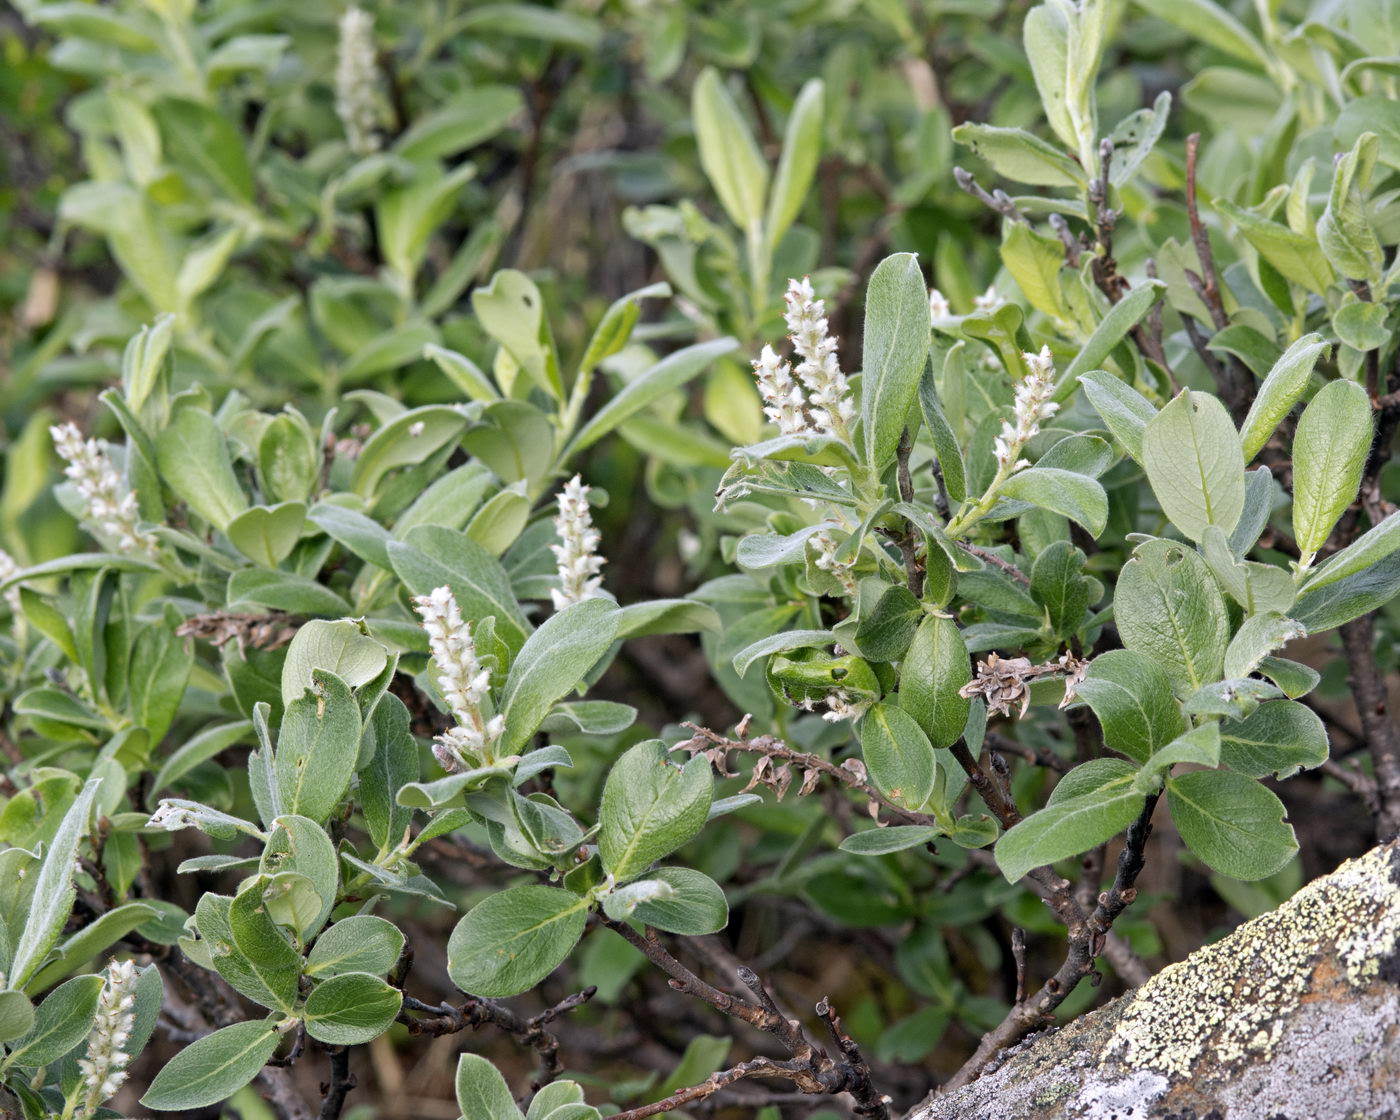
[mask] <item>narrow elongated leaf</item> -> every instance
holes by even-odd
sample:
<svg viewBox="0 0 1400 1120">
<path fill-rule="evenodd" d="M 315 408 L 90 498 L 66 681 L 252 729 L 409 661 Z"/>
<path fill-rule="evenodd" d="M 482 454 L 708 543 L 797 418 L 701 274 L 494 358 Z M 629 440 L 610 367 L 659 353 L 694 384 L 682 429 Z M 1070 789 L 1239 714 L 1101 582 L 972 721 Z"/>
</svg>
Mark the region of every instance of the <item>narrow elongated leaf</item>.
<svg viewBox="0 0 1400 1120">
<path fill-rule="evenodd" d="M 916 257 L 909 253 L 897 253 L 885 258 L 871 275 L 866 294 L 861 402 L 866 464 L 878 472 L 893 458 L 928 357 L 930 343 L 931 321 L 927 289 Z"/>
<path fill-rule="evenodd" d="M 906 808 L 917 809 L 925 803 L 934 791 L 936 768 L 932 746 L 917 722 L 909 713 L 888 703 L 877 703 L 867 710 L 860 722 L 860 736 L 862 755 L 871 778 L 878 789 L 893 802 Z"/>
<path fill-rule="evenodd" d="M 1008 881 L 1016 882 L 1032 869 L 1080 854 L 1108 840 L 1127 827 L 1141 811 L 1145 800 L 1144 795 L 1135 788 L 1131 776 L 1115 777 L 1093 791 L 1060 800 L 1022 820 L 999 839 L 993 852 L 999 868 Z"/>
<path fill-rule="evenodd" d="M 560 462 L 567 461 L 633 416 L 668 393 L 678 389 L 709 366 L 715 359 L 736 349 L 739 341 L 730 336 L 689 346 L 669 355 L 630 382 L 614 396 L 578 430 L 560 456 Z"/>
<path fill-rule="evenodd" d="M 823 81 L 813 78 L 804 84 L 793 105 L 785 131 L 783 147 L 774 181 L 769 195 L 765 233 L 771 253 L 798 214 L 809 190 L 821 155 L 825 99 Z"/>
<path fill-rule="evenodd" d="M 1148 280 L 1137 285 L 1121 300 L 1110 309 L 1068 367 L 1062 372 L 1055 394 L 1055 400 L 1063 400 L 1072 392 L 1080 376 L 1092 370 L 1100 369 L 1118 344 L 1164 294 L 1167 284 L 1158 280 Z"/>
<path fill-rule="evenodd" d="M 50 949 L 57 940 L 71 912 L 76 893 L 73 883 L 73 874 L 80 842 L 87 833 L 93 802 L 103 782 L 99 777 L 88 780 L 65 813 L 46 851 L 33 888 L 32 902 L 21 933 L 15 944 L 9 970 L 8 981 L 11 987 L 20 988 L 39 969 Z"/>
<path fill-rule="evenodd" d="M 1303 583 L 1303 591 L 1314 591 L 1356 574 L 1380 562 L 1400 549 L 1400 511 L 1396 511 L 1372 528 L 1351 544 L 1333 556 L 1321 567 L 1315 570 Z"/>
<path fill-rule="evenodd" d="M 248 502 L 237 480 L 224 436 L 213 417 L 202 409 L 187 406 L 178 410 L 170 422 L 156 437 L 157 460 L 163 481 L 201 517 L 221 531 L 248 508 Z"/>
<path fill-rule="evenodd" d="M 696 82 L 692 96 L 692 116 L 702 166 L 730 219 L 742 230 L 757 229 L 761 223 L 769 178 L 769 170 L 747 124 L 717 71 L 707 66 Z"/>
<path fill-rule="evenodd" d="M 1152 489 L 1167 516 L 1189 539 L 1199 542 L 1207 525 L 1215 525 L 1228 535 L 1235 528 L 1245 504 L 1244 459 L 1236 431 L 1223 405 L 1212 395 L 1187 390 L 1173 400 L 1147 425 L 1143 440 L 1143 461 Z"/>
<path fill-rule="evenodd" d="M 619 611 L 615 602 L 597 597 L 573 604 L 551 617 L 529 637 L 512 664 L 499 701 L 506 725 L 500 748 L 506 754 L 516 754 L 538 728 L 558 700 L 574 689 L 612 644 L 617 630 Z"/>
<path fill-rule="evenodd" d="M 921 729 L 932 749 L 950 747 L 962 734 L 968 718 L 971 701 L 960 695 L 960 690 L 971 681 L 971 666 L 967 648 L 960 630 L 953 619 L 928 615 L 920 624 L 901 664 L 898 696 L 900 705 Z"/>
<path fill-rule="evenodd" d="M 1240 437 L 1246 462 L 1252 460 L 1274 432 L 1279 424 L 1306 391 L 1316 362 L 1330 349 L 1330 344 L 1318 333 L 1309 333 L 1293 343 L 1272 367 L 1263 382 L 1240 430 Z"/>
<path fill-rule="evenodd" d="M 1372 438 L 1373 428 L 1371 403 L 1364 389 L 1355 383 L 1341 380 L 1328 383 L 1310 402 L 1299 421 L 1293 447 L 1294 481 L 1293 527 L 1298 545 L 1308 559 L 1322 547 L 1337 521 L 1356 496 Z"/>
</svg>

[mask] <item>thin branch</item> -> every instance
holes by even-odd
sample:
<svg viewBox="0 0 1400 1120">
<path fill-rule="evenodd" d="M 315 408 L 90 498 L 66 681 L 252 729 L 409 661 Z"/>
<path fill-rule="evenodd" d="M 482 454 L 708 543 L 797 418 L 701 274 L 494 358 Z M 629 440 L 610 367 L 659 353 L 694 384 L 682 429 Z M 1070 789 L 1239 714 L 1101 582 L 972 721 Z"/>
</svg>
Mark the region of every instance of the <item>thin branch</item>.
<svg viewBox="0 0 1400 1120">
<path fill-rule="evenodd" d="M 1008 219 L 1025 224 L 1030 224 L 1026 215 L 1017 207 L 1012 199 L 999 189 L 989 193 L 977 183 L 975 176 L 960 167 L 955 167 L 953 172 L 955 180 L 960 189 L 976 198 L 990 209 Z"/>
<path fill-rule="evenodd" d="M 1148 797 L 1141 814 L 1128 829 L 1112 887 L 1100 897 L 1093 913 L 1077 927 L 1071 927 L 1069 949 L 1064 962 L 1054 976 L 1050 977 L 1035 995 L 1016 1004 L 1001 1024 L 985 1035 L 974 1054 L 941 1089 L 946 1092 L 962 1087 L 975 1078 L 999 1051 L 1011 1045 L 1052 1019 L 1053 1013 L 1082 979 L 1094 972 L 1094 959 L 1103 951 L 1111 925 L 1137 896 L 1135 882 L 1144 864 L 1144 850 L 1152 829 L 1151 817 L 1159 796 Z"/>
<path fill-rule="evenodd" d="M 959 540 L 954 542 L 959 548 L 970 555 L 974 556 L 1008 574 L 1012 578 L 1025 586 L 1030 586 L 1030 578 L 1016 566 L 998 556 L 994 551 L 976 545 Z"/>
<path fill-rule="evenodd" d="M 355 1087 L 357 1083 L 349 1064 L 350 1047 L 346 1046 L 330 1051 L 331 1079 L 329 1084 L 323 1084 L 321 1088 L 324 1095 L 322 1105 L 318 1115 L 318 1120 L 338 1120 L 344 1107 L 349 1091 Z"/>
<path fill-rule="evenodd" d="M 1372 613 L 1343 624 L 1339 629 L 1350 672 L 1351 690 L 1365 737 L 1369 742 L 1374 763 L 1376 792 L 1380 810 L 1377 816 L 1378 840 L 1384 841 L 1400 834 L 1400 731 L 1390 713 L 1387 682 L 1379 667 L 1374 649 L 1375 621 Z"/>
<path fill-rule="evenodd" d="M 743 737 L 750 717 L 745 716 L 738 728 L 739 738 L 728 738 L 688 721 L 681 725 L 695 733 L 692 739 L 676 745 L 672 750 L 686 750 L 694 754 L 709 750 L 722 754 L 729 751 L 761 755 L 809 771 L 815 771 L 866 797 L 905 824 L 932 825 L 937 823 L 935 816 L 906 810 L 890 801 L 866 779 L 864 767 L 854 760 L 839 766 L 816 754 L 794 750 L 782 740 L 770 735 L 753 738 Z"/>
<path fill-rule="evenodd" d="M 528 1019 L 509 1008 L 490 999 L 472 996 L 459 1006 L 446 1003 L 431 1005 L 405 995 L 398 1021 L 405 1024 L 411 1033 L 436 1037 L 489 1024 L 516 1037 L 520 1043 L 537 1053 L 538 1071 L 531 1083 L 531 1091 L 535 1092 L 558 1077 L 564 1068 L 559 1059 L 560 1042 L 556 1035 L 545 1029 L 554 1020 L 589 1001 L 596 993 L 596 986 L 591 986 L 567 997 L 551 1007 Z"/>
</svg>

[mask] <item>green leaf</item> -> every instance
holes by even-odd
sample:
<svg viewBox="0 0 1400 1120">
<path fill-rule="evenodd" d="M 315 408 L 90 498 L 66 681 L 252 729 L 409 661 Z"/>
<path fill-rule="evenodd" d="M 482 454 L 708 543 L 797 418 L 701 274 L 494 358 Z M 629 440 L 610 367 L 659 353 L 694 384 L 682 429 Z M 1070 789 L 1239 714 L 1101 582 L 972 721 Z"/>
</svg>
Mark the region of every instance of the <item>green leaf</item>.
<svg viewBox="0 0 1400 1120">
<path fill-rule="evenodd" d="M 434 405 L 406 411 L 380 428 L 366 442 L 356 459 L 350 487 L 356 493 L 367 498 L 375 492 L 383 476 L 390 470 L 423 462 L 459 437 L 467 427 L 467 417 L 457 407 Z"/>
<path fill-rule="evenodd" d="M 1361 352 L 1376 350 L 1385 345 L 1392 337 L 1387 324 L 1389 309 L 1386 304 L 1369 302 L 1357 299 L 1354 293 L 1349 293 L 1343 303 L 1332 315 L 1332 326 L 1341 342 Z"/>
<path fill-rule="evenodd" d="M 1255 710 L 1261 702 L 1281 698 L 1283 693 L 1271 683 L 1254 678 L 1233 678 L 1211 682 L 1190 695 L 1182 705 L 1182 711 L 1190 717 L 1214 716 L 1233 719 L 1243 719 Z"/>
<path fill-rule="evenodd" d="M 520 90 L 506 85 L 484 84 L 467 89 L 448 99 L 433 111 L 417 117 L 413 124 L 394 144 L 394 153 L 405 160 L 419 162 L 450 157 L 473 147 L 501 131 L 524 106 Z"/>
<path fill-rule="evenodd" d="M 914 716 L 893 704 L 877 703 L 867 710 L 860 722 L 861 753 L 871 779 L 884 795 L 896 804 L 912 809 L 920 808 L 935 791 L 936 769 L 933 748 Z"/>
<path fill-rule="evenodd" d="M 1387 516 L 1380 524 L 1374 526 L 1354 542 L 1334 555 L 1321 567 L 1313 571 L 1303 583 L 1302 589 L 1305 593 L 1325 587 L 1363 571 L 1400 550 L 1400 511 Z"/>
<path fill-rule="evenodd" d="M 499 701 L 506 725 L 499 749 L 506 755 L 518 753 L 548 715 L 555 702 L 573 690 L 612 645 L 618 624 L 618 606 L 608 599 L 594 598 L 570 605 L 547 620 L 527 640 L 512 664 Z"/>
<path fill-rule="evenodd" d="M 1221 762 L 1230 769 L 1254 778 L 1274 776 L 1280 779 L 1290 777 L 1300 769 L 1309 769 L 1320 765 L 1327 760 L 1329 753 L 1328 735 L 1319 716 L 1303 704 L 1290 700 L 1276 700 L 1262 704 L 1244 720 L 1227 720 L 1221 726 Z"/>
<path fill-rule="evenodd" d="M 162 480 L 201 517 L 221 531 L 249 506 L 235 475 L 225 438 L 211 414 L 200 408 L 187 405 L 177 410 L 170 422 L 156 437 L 157 461 Z"/>
<path fill-rule="evenodd" d="M 97 1002 L 104 985 L 104 978 L 99 975 L 86 975 L 76 977 L 62 984 L 45 997 L 34 1017 L 33 1028 L 13 1046 L 4 1063 L 33 1068 L 46 1066 L 60 1059 L 85 1039 L 92 1029 Z M 0 1009 L 0 1021 L 5 1017 Z"/>
<path fill-rule="evenodd" d="M 246 568 L 233 573 L 229 579 L 226 598 L 231 609 L 236 604 L 252 605 L 303 615 L 327 615 L 342 616 L 350 613 L 350 605 L 342 597 L 313 579 L 278 570 Z"/>
<path fill-rule="evenodd" d="M 1134 787 L 1131 775 L 1115 776 L 1093 790 L 1055 801 L 1015 825 L 999 839 L 993 851 L 998 866 L 1008 881 L 1016 882 L 1032 869 L 1081 854 L 1112 838 L 1130 825 L 1142 810 L 1146 798 Z"/>
<path fill-rule="evenodd" d="M 45 966 L 35 973 L 24 987 L 31 992 L 42 991 L 90 962 L 129 933 L 154 918 L 159 912 L 146 902 L 131 901 L 114 907 L 59 942 Z"/>
<path fill-rule="evenodd" d="M 35 1011 L 28 997 L 21 991 L 10 989 L 0 990 L 0 1042 L 8 1042 L 32 1032 L 36 1019 Z"/>
<path fill-rule="evenodd" d="M 155 102 L 152 111 L 159 125 L 166 150 L 173 162 L 212 184 L 231 200 L 247 204 L 253 201 L 254 181 L 243 137 L 227 115 L 197 101 L 165 97 Z"/>
<path fill-rule="evenodd" d="M 1042 550 L 1032 565 L 1030 591 L 1035 601 L 1043 607 L 1050 632 L 1059 639 L 1066 640 L 1079 629 L 1084 620 L 1090 597 L 1089 581 L 1083 575 L 1086 559 L 1083 553 L 1067 540 L 1057 540 Z"/>
<path fill-rule="evenodd" d="M 963 734 L 972 701 L 960 695 L 960 690 L 971 681 L 972 673 L 968 652 L 961 632 L 954 620 L 930 615 L 921 622 L 901 664 L 899 683 L 899 703 L 922 731 L 929 745 L 936 750 L 950 746 Z"/>
<path fill-rule="evenodd" d="M 905 653 L 924 614 L 920 601 L 904 586 L 886 584 L 876 579 L 862 582 L 860 616 L 855 631 L 855 640 L 858 652 L 867 659 L 883 662 L 895 661 Z M 869 602 L 866 587 L 872 585 L 873 601 Z"/>
<path fill-rule="evenodd" d="M 102 784 L 101 778 L 88 779 L 61 819 L 57 829 L 48 844 L 32 890 L 30 907 L 12 954 L 7 979 L 11 987 L 20 988 L 36 973 L 59 936 L 71 912 L 76 893 L 73 877 L 80 842 L 87 834 L 94 800 Z"/>
<path fill-rule="evenodd" d="M 306 515 L 306 507 L 303 502 L 283 502 L 275 506 L 256 506 L 246 510 L 229 522 L 226 531 L 231 542 L 248 558 L 265 567 L 275 567 L 290 554 L 299 539 Z"/>
<path fill-rule="evenodd" d="M 1400 591 L 1400 552 L 1393 552 L 1370 566 L 1323 587 L 1305 589 L 1289 613 L 1313 634 L 1337 627 L 1385 604 Z"/>
<path fill-rule="evenodd" d="M 1295 231 L 1286 226 L 1239 207 L 1225 199 L 1217 198 L 1214 204 L 1218 211 L 1237 225 L 1241 233 L 1267 263 L 1286 279 L 1318 295 L 1322 294 L 1332 282 L 1334 274 L 1315 238 Z"/>
<path fill-rule="evenodd" d="M 1384 253 L 1376 231 L 1368 215 L 1363 193 L 1368 187 L 1378 153 L 1379 143 L 1378 134 L 1367 132 L 1358 137 L 1351 149 L 1336 162 L 1333 181 L 1327 205 L 1317 224 L 1318 240 L 1330 263 L 1344 276 L 1355 281 L 1367 282 L 1378 289 L 1382 284 L 1381 273 L 1384 262 Z"/>
<path fill-rule="evenodd" d="M 1095 370 L 1078 377 L 1090 402 L 1112 435 L 1130 456 L 1140 464 L 1143 460 L 1143 443 L 1146 427 L 1157 414 L 1157 409 L 1143 396 L 1121 379 L 1105 370 Z"/>
<path fill-rule="evenodd" d="M 509 577 L 499 561 L 463 534 L 438 526 L 419 526 L 410 531 L 405 541 L 392 541 L 387 545 L 388 556 L 395 572 L 413 595 L 427 595 L 443 584 L 450 587 L 465 618 L 474 622 L 489 617 L 495 617 L 495 633 L 514 654 L 521 647 L 530 628 L 511 590 Z"/>
<path fill-rule="evenodd" d="M 1171 682 L 1157 659 L 1149 654 L 1130 650 L 1117 650 L 1102 654 L 1093 660 L 1084 679 L 1076 686 L 1076 695 L 1093 709 L 1103 729 L 1105 745 L 1142 762 L 1184 732 L 1187 726 L 1172 691 Z"/>
<path fill-rule="evenodd" d="M 344 972 L 318 983 L 306 1000 L 302 1014 L 308 1033 L 319 1041 L 333 1045 L 355 1045 L 365 1043 L 385 1032 L 394 1022 L 402 1003 L 402 993 L 379 977 L 365 972 Z"/>
<path fill-rule="evenodd" d="M 333 924 L 319 936 L 308 958 L 305 974 L 314 978 L 332 977 L 347 973 L 367 973 L 378 976 L 386 975 L 398 960 L 405 942 L 404 936 L 396 926 L 386 920 L 372 915 L 360 914 L 345 918 Z"/>
<path fill-rule="evenodd" d="M 1137 5 L 1160 19 L 1187 32 L 1194 39 L 1199 40 L 1258 68 L 1268 71 L 1271 67 L 1270 55 L 1256 37 L 1223 6 L 1213 0 L 1136 0 Z"/>
<path fill-rule="evenodd" d="M 754 663 L 773 654 L 787 652 L 795 649 L 824 647 L 831 644 L 835 638 L 830 630 L 786 630 L 758 640 L 745 647 L 733 656 L 732 663 L 735 670 L 742 679 Z"/>
<path fill-rule="evenodd" d="M 469 994 L 487 997 L 513 996 L 532 988 L 564 960 L 583 932 L 589 902 L 565 890 L 539 885 L 527 885 L 492 894 L 466 914 L 454 929 L 448 944 L 448 973 L 455 984 Z"/>
<path fill-rule="evenodd" d="M 1283 617 L 1279 612 L 1265 611 L 1247 618 L 1231 640 L 1225 654 L 1222 670 L 1226 678 L 1246 678 L 1255 672 L 1266 657 L 1292 640 L 1306 635 L 1305 629 L 1293 619 Z"/>
<path fill-rule="evenodd" d="M 1115 619 L 1125 648 L 1150 655 L 1167 673 L 1182 692 L 1190 692 L 1219 679 L 1229 634 L 1228 615 L 1218 587 L 1202 557 L 1188 546 L 1164 539 L 1153 539 L 1139 546 L 1132 560 L 1123 567 L 1114 596 Z"/>
<path fill-rule="evenodd" d="M 892 460 L 929 355 L 931 323 L 927 288 L 915 254 L 897 253 L 885 258 L 874 270 L 867 285 L 862 358 L 861 416 L 863 421 L 865 461 L 871 470 L 878 472 Z"/>
<path fill-rule="evenodd" d="M 1228 535 L 1236 526 L 1245 505 L 1244 459 L 1239 439 L 1227 411 L 1215 396 L 1188 390 L 1176 397 L 1149 422 L 1143 436 L 1143 462 L 1153 491 L 1168 518 L 1190 539 L 1199 542 L 1207 525 L 1216 525 Z"/>
<path fill-rule="evenodd" d="M 691 840 L 705 824 L 712 798 L 712 778 L 709 761 L 702 755 L 695 756 L 681 767 L 670 762 L 664 744 L 657 739 L 632 746 L 613 766 L 605 784 L 599 814 L 600 826 L 598 845 L 604 868 L 621 884 L 640 876 L 649 866 Z"/>
<path fill-rule="evenodd" d="M 875 827 L 847 836 L 840 845 L 840 850 L 859 855 L 883 855 L 922 845 L 942 834 L 940 829 L 932 826 L 903 825 L 903 826 Z"/>
<path fill-rule="evenodd" d="M 337 621 L 311 620 L 301 626 L 289 646 L 282 672 L 281 691 L 284 704 L 291 704 L 314 684 L 314 671 L 319 670 L 333 674 L 348 687 L 357 688 L 375 679 L 386 667 L 388 653 L 381 644 L 363 633 L 358 622 L 346 619 Z"/>
<path fill-rule="evenodd" d="M 784 135 L 783 147 L 774 181 L 769 193 L 765 233 L 771 253 L 800 211 L 811 185 L 821 155 L 823 126 L 825 111 L 825 87 L 820 79 L 813 78 L 804 83 L 792 107 Z"/>
<path fill-rule="evenodd" d="M 152 743 L 159 743 L 164 737 L 179 709 L 193 665 L 193 651 L 190 644 L 165 626 L 148 624 L 140 630 L 132 647 L 127 677 L 129 709 L 136 722 L 148 731 Z"/>
<path fill-rule="evenodd" d="M 237 969 L 258 980 L 269 999 L 265 1005 L 290 1014 L 297 995 L 298 980 L 303 962 L 301 955 L 271 917 L 263 903 L 262 892 L 255 879 L 252 885 L 243 887 L 227 907 L 227 926 L 230 937 L 226 954 L 237 959 Z M 216 968 L 233 982 L 223 967 L 224 946 L 216 940 L 211 949 Z"/>
<path fill-rule="evenodd" d="M 1137 285 L 1117 303 L 1112 306 L 1067 368 L 1063 371 L 1057 384 L 1055 400 L 1059 401 L 1069 397 L 1081 376 L 1102 367 L 1109 356 L 1122 340 L 1166 293 L 1166 285 L 1163 281 L 1150 279 Z"/>
<path fill-rule="evenodd" d="M 285 814 L 273 819 L 260 864 L 260 870 L 271 877 L 280 873 L 294 873 L 307 879 L 319 899 L 318 909 L 307 925 L 307 933 L 313 933 L 323 926 L 338 899 L 339 881 L 339 862 L 335 847 L 325 829 L 318 823 L 304 816 Z"/>
<path fill-rule="evenodd" d="M 1158 791 L 1164 778 L 1175 764 L 1192 764 L 1209 767 L 1219 766 L 1221 751 L 1221 735 L 1219 723 L 1213 721 L 1189 731 L 1155 752 L 1137 773 L 1134 779 L 1135 789 L 1148 795 Z"/>
<path fill-rule="evenodd" d="M 1372 409 L 1366 391 L 1354 382 L 1338 380 L 1329 383 L 1314 396 L 1299 420 L 1293 446 L 1294 479 L 1293 524 L 1295 537 L 1307 563 L 1323 545 L 1337 522 L 1356 496 L 1373 436 Z"/>
<path fill-rule="evenodd" d="M 978 123 L 964 123 L 953 129 L 952 136 L 955 141 L 968 147 L 975 155 L 984 160 L 999 174 L 1016 182 L 1035 186 L 1085 188 L 1087 179 L 1077 162 L 1060 149 L 1022 129 L 1002 127 Z M 1063 261 L 1063 250 L 1056 254 Z"/>
<path fill-rule="evenodd" d="M 738 341 L 730 336 L 691 345 L 670 354 L 629 382 L 575 433 L 559 457 L 560 462 L 570 461 L 580 452 L 639 412 L 667 394 L 681 387 L 709 366 L 716 359 L 737 349 Z"/>
<path fill-rule="evenodd" d="M 921 413 L 936 455 L 938 465 L 950 498 L 960 502 L 967 498 L 966 470 L 963 457 L 955 434 L 945 414 L 938 395 L 931 362 L 921 377 L 918 392 Z M 965 342 L 959 341 L 948 354 L 945 365 L 952 360 L 954 352 L 965 346 Z"/>
<path fill-rule="evenodd" d="M 432 343 L 424 346 L 423 357 L 434 362 L 447 378 L 471 400 L 487 402 L 499 399 L 500 395 L 492 381 L 472 360 L 457 352 Z"/>
<path fill-rule="evenodd" d="M 1064 263 L 1064 246 L 1058 239 L 1038 233 L 1029 224 L 1021 222 L 1007 222 L 1004 227 L 1000 252 L 1003 263 L 1033 308 L 1052 319 L 1065 320 L 1069 318 L 1061 292 L 1060 276 Z"/>
<path fill-rule="evenodd" d="M 648 873 L 647 878 L 620 888 L 604 899 L 606 912 L 616 920 L 631 919 L 669 932 L 690 936 L 710 934 L 724 928 L 728 921 L 728 904 L 723 891 L 710 877 L 698 871 L 682 868 L 660 868 Z M 635 899 L 617 912 L 608 903 L 634 888 L 640 888 Z"/>
<path fill-rule="evenodd" d="M 226 1099 L 253 1079 L 272 1056 L 281 1037 L 270 1021 L 238 1023 L 218 1030 L 191 1044 L 162 1066 L 141 1102 L 145 1107 L 165 1111 L 191 1110 L 210 1106 Z"/>
<path fill-rule="evenodd" d="M 488 1060 L 476 1054 L 462 1054 L 459 1059 L 456 1076 L 456 1098 L 463 1117 L 473 1120 L 521 1120 L 521 1113 L 515 1104 L 504 1078 Z"/>
<path fill-rule="evenodd" d="M 1080 524 L 1095 538 L 1101 534 L 1107 523 L 1108 509 L 1107 496 L 1101 484 L 1089 476 L 1058 468 L 1035 466 L 1010 475 L 997 489 L 996 495 L 1001 498 L 1023 501 L 1066 517 Z"/>
<path fill-rule="evenodd" d="M 1329 351 L 1330 345 L 1320 334 L 1311 333 L 1294 342 L 1272 367 L 1263 382 L 1241 428 L 1240 437 L 1246 462 L 1251 461 L 1275 431 L 1278 425 L 1305 393 L 1317 361 Z"/>
<path fill-rule="evenodd" d="M 1286 808 L 1272 792 L 1244 774 L 1219 770 L 1200 770 L 1167 780 L 1168 802 L 1175 825 L 1186 845 L 1212 869 L 1233 878 L 1249 881 L 1265 878 L 1279 871 L 1298 850 L 1293 828 L 1285 822 Z"/>
<path fill-rule="evenodd" d="M 286 706 L 275 754 L 275 772 L 280 799 L 285 811 L 324 824 L 349 788 L 358 753 L 361 731 L 359 707 L 346 684 L 333 674 L 323 670 L 313 670 L 311 688 Z"/>
<path fill-rule="evenodd" d="M 685 633 L 716 632 L 722 628 L 718 613 L 708 605 L 689 599 L 657 599 L 632 604 L 619 608 L 616 640 L 648 635 Z"/>
<path fill-rule="evenodd" d="M 735 225 L 746 232 L 760 228 L 769 181 L 769 170 L 747 124 L 717 71 L 707 66 L 696 81 L 692 94 L 692 118 L 702 167 L 728 215 Z"/>
</svg>

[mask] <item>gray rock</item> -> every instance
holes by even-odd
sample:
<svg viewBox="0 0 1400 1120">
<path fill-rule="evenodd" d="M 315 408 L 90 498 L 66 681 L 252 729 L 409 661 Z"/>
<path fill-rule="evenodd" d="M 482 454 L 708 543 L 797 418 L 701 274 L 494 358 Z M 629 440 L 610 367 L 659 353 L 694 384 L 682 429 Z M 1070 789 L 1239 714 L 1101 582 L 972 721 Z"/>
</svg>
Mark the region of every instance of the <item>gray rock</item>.
<svg viewBox="0 0 1400 1120">
<path fill-rule="evenodd" d="M 1039 1034 L 1007 1052 L 998 1065 L 972 1084 L 908 1115 L 908 1120 L 1386 1120 L 1400 1120 L 1400 841 L 1391 841 L 1305 887 L 1279 909 L 1254 920 L 1163 971 L 1140 988 L 1058 1030 Z"/>
</svg>

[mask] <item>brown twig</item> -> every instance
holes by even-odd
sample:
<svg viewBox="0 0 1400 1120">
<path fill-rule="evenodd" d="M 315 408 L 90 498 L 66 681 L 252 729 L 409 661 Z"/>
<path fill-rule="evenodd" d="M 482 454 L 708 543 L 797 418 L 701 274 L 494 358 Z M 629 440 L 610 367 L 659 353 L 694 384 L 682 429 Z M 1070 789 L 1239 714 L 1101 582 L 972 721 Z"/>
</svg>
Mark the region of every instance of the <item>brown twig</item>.
<svg viewBox="0 0 1400 1120">
<path fill-rule="evenodd" d="M 1148 797 L 1141 813 L 1128 830 L 1112 887 L 1100 896 L 1093 912 L 1082 922 L 1070 928 L 1070 944 L 1065 960 L 1055 975 L 1049 978 L 1034 996 L 1018 1001 L 1001 1024 L 985 1035 L 974 1054 L 940 1090 L 946 1092 L 959 1088 L 973 1080 L 998 1052 L 1050 1021 L 1054 1012 L 1080 981 L 1094 972 L 1094 959 L 1103 952 L 1111 925 L 1136 897 L 1135 883 L 1144 863 L 1144 850 L 1151 831 L 1151 818 L 1158 796 Z"/>
<path fill-rule="evenodd" d="M 933 816 L 904 809 L 890 801 L 866 779 L 864 767 L 854 760 L 839 766 L 818 755 L 794 750 L 782 740 L 770 735 L 748 738 L 743 735 L 748 721 L 747 715 L 738 727 L 739 738 L 729 738 L 690 722 L 681 725 L 695 733 L 692 739 L 676 745 L 672 750 L 687 750 L 693 754 L 708 750 L 724 753 L 732 751 L 759 755 L 831 778 L 847 788 L 860 793 L 873 803 L 883 808 L 892 816 L 906 824 L 929 825 L 938 823 Z"/>
<path fill-rule="evenodd" d="M 331 1082 L 322 1085 L 323 1101 L 317 1120 L 338 1120 L 344 1107 L 349 1091 L 356 1086 L 357 1081 L 350 1069 L 349 1057 L 350 1047 L 345 1046 L 330 1050 Z"/>
</svg>

